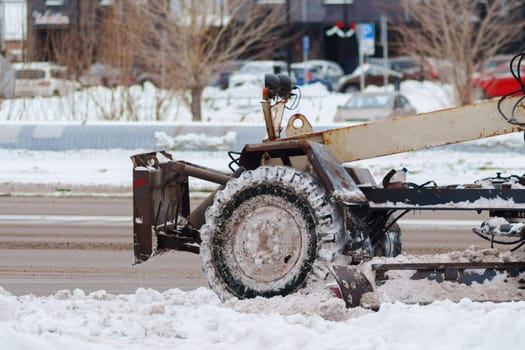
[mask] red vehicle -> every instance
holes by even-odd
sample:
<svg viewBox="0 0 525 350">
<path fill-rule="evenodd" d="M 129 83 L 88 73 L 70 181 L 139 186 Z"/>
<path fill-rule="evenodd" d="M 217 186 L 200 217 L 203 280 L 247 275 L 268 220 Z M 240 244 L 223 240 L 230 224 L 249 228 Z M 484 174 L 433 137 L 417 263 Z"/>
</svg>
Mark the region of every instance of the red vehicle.
<svg viewBox="0 0 525 350">
<path fill-rule="evenodd" d="M 475 94 L 475 99 L 480 99 L 489 98 L 506 95 L 515 91 L 521 91 L 520 85 L 511 72 L 508 63 L 503 63 L 492 69 L 481 72 L 474 77 L 474 86 L 476 87 Z M 522 82 L 525 82 L 525 68 L 521 67 Z"/>
</svg>

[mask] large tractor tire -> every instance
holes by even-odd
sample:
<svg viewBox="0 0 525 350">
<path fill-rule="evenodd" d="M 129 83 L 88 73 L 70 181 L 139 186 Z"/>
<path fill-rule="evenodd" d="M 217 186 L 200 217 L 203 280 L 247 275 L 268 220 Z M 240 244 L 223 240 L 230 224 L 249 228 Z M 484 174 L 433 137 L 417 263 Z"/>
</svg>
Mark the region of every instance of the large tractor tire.
<svg viewBox="0 0 525 350">
<path fill-rule="evenodd" d="M 213 205 L 209 207 L 206 213 L 206 222 L 201 229 L 201 253 L 204 271 L 211 287 L 221 299 L 226 300 L 232 297 L 249 298 L 258 296 L 269 297 L 280 295 L 286 295 L 306 286 L 316 286 L 324 283 L 329 274 L 328 265 L 338 257 L 344 246 L 344 230 L 340 208 L 330 200 L 321 184 L 310 174 L 290 167 L 280 166 L 263 166 L 251 171 L 246 171 L 239 178 L 229 181 L 224 189 L 216 195 Z"/>
</svg>

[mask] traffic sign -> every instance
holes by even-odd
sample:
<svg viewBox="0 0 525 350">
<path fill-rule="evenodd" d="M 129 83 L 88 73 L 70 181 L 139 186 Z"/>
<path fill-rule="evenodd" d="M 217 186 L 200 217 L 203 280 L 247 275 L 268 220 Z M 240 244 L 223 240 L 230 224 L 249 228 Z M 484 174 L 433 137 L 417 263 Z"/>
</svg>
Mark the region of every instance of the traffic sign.
<svg viewBox="0 0 525 350">
<path fill-rule="evenodd" d="M 370 56 L 375 54 L 375 27 L 374 23 L 358 23 L 358 30 L 359 48 L 362 55 L 368 55 Z"/>
<path fill-rule="evenodd" d="M 303 52 L 306 54 L 308 54 L 310 49 L 310 40 L 308 35 L 304 35 L 303 38 Z"/>
<path fill-rule="evenodd" d="M 303 38 L 303 60 L 307 60 L 308 59 L 308 55 L 310 50 L 310 39 L 308 35 L 304 35 Z"/>
</svg>

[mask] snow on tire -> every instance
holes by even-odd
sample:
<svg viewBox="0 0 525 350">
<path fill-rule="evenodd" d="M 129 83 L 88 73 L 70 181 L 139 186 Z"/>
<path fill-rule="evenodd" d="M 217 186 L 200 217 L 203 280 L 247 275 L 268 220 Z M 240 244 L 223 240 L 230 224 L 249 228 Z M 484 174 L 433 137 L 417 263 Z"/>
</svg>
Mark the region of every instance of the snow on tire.
<svg viewBox="0 0 525 350">
<path fill-rule="evenodd" d="M 215 196 L 213 205 L 209 207 L 206 213 L 206 223 L 201 229 L 201 253 L 204 271 L 213 290 L 224 300 L 232 297 L 249 298 L 260 296 L 269 297 L 289 294 L 306 285 L 314 285 L 328 277 L 328 265 L 342 249 L 344 245 L 344 231 L 340 209 L 330 200 L 321 184 L 311 175 L 291 167 L 279 166 L 263 166 L 254 170 L 244 172 L 239 178 L 229 181 L 224 189 Z"/>
</svg>

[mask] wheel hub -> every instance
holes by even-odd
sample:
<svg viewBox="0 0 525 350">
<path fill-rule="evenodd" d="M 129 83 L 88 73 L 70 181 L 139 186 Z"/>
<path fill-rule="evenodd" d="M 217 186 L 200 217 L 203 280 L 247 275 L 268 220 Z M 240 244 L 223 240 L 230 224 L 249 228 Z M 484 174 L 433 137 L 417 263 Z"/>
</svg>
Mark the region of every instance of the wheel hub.
<svg viewBox="0 0 525 350">
<path fill-rule="evenodd" d="M 303 224 L 299 211 L 293 208 L 286 208 L 288 202 L 279 197 L 269 196 L 262 196 L 245 201 L 241 206 L 239 212 L 245 214 L 236 216 L 232 230 L 232 252 L 236 263 L 247 277 L 257 281 L 269 282 L 282 278 L 294 267 L 301 255 L 302 235 L 306 234 L 306 229 Z"/>
</svg>

